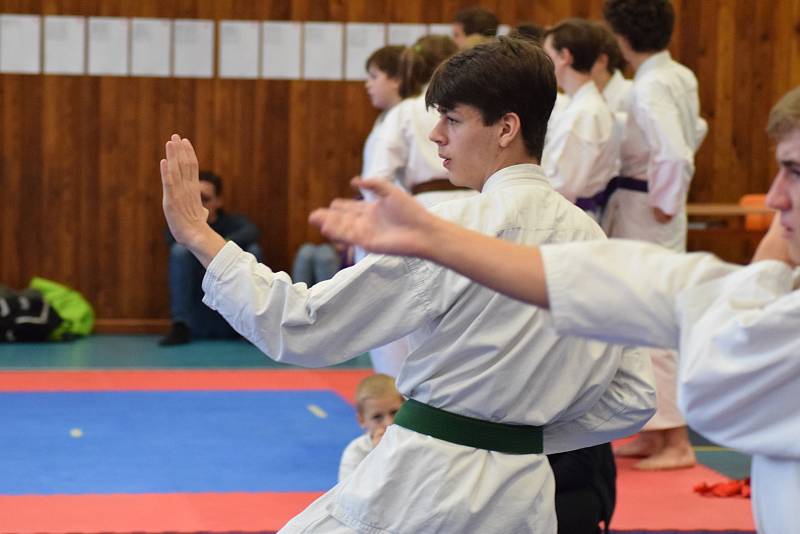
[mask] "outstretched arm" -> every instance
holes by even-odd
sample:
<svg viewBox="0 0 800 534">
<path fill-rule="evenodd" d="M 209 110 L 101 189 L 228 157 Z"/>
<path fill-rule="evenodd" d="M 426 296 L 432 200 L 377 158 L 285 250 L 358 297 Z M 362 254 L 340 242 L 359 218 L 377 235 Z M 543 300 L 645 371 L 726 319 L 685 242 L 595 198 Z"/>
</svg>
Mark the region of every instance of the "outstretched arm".
<svg viewBox="0 0 800 534">
<path fill-rule="evenodd" d="M 224 238 L 215 232 L 207 223 L 208 210 L 202 206 L 199 184 L 198 162 L 193 148 L 189 140 L 174 134 L 166 144 L 166 159 L 160 160 L 160 168 L 163 190 L 163 209 L 171 233 L 177 242 L 185 246 L 194 254 L 205 268 L 225 244 Z"/>
<path fill-rule="evenodd" d="M 310 215 L 310 221 L 321 228 L 322 233 L 333 240 L 358 245 L 372 252 L 416 256 L 436 262 L 495 290 L 517 299 L 543 307 L 548 307 L 547 288 L 539 248 L 516 245 L 471 231 L 437 217 L 400 189 L 386 182 L 373 180 L 354 180 L 353 185 L 374 194 L 377 200 L 371 203 L 347 200 L 335 200 L 330 207 L 316 210 Z"/>
</svg>

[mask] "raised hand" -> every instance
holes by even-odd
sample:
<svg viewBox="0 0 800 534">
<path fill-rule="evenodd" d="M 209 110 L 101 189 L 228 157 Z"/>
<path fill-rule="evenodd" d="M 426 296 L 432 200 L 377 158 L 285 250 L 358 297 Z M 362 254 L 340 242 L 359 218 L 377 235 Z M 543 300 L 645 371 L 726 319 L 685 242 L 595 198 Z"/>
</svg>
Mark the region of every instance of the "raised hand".
<svg viewBox="0 0 800 534">
<path fill-rule="evenodd" d="M 360 246 L 371 252 L 422 256 L 426 255 L 426 238 L 436 223 L 436 219 L 419 203 L 399 188 L 383 180 L 363 180 L 356 178 L 351 181 L 352 185 L 370 193 L 376 200 L 372 202 L 338 199 L 333 201 L 329 207 L 315 210 L 309 218 L 310 222 L 320 227 L 323 234 L 332 240 Z"/>
<path fill-rule="evenodd" d="M 189 140 L 174 133 L 166 144 L 166 159 L 160 160 L 160 168 L 163 192 L 162 205 L 169 229 L 176 241 L 190 249 L 205 267 L 225 243 L 224 239 L 215 232 L 207 223 L 208 211 L 202 204 L 200 195 L 198 161 L 194 150 Z"/>
</svg>

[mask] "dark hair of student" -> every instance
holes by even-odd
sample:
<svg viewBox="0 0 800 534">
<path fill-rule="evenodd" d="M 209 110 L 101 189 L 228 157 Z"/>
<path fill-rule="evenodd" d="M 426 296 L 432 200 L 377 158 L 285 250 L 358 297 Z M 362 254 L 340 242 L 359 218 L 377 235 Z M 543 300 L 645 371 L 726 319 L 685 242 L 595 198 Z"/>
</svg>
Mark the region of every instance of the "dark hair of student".
<svg viewBox="0 0 800 534">
<path fill-rule="evenodd" d="M 499 23 L 498 19 L 495 14 L 487 10 L 478 7 L 464 8 L 456 14 L 453 20 L 454 23 L 461 23 L 465 36 L 476 34 L 492 37 L 497 35 Z"/>
<path fill-rule="evenodd" d="M 441 35 L 428 35 L 417 40 L 415 44 L 405 49 L 401 55 L 400 62 L 401 81 L 399 91 L 402 98 L 419 95 L 424 85 L 428 83 L 438 65 L 458 51 L 457 47 L 450 37 Z"/>
<path fill-rule="evenodd" d="M 211 183 L 214 187 L 216 197 L 222 195 L 222 182 L 221 177 L 211 171 L 201 170 L 199 173 L 199 180 Z"/>
<path fill-rule="evenodd" d="M 626 38 L 635 52 L 657 52 L 666 49 L 669 44 L 673 30 L 675 16 L 673 7 L 670 0 L 606 0 L 603 10 L 604 18 L 610 25 L 614 33 L 620 34 Z"/>
<path fill-rule="evenodd" d="M 522 136 L 527 153 L 532 157 L 541 158 L 548 121 L 556 98 L 556 83 L 553 63 L 540 46 L 528 40 L 502 37 L 463 51 L 444 62 L 435 72 L 426 93 L 426 105 L 441 110 L 452 110 L 458 105 L 470 105 L 478 110 L 485 125 L 494 124 L 508 113 L 515 113 L 520 119 Z M 502 83 L 487 83 L 487 80 L 502 80 Z"/>
<path fill-rule="evenodd" d="M 578 72 L 589 73 L 599 55 L 601 48 L 599 33 L 595 25 L 588 20 L 576 18 L 570 18 L 562 21 L 555 26 L 545 31 L 545 40 L 549 35 L 552 39 L 552 45 L 554 49 L 560 52 L 565 48 L 569 50 L 573 59 L 571 68 Z"/>
<path fill-rule="evenodd" d="M 597 30 L 600 43 L 600 51 L 608 57 L 607 68 L 609 74 L 613 74 L 617 70 L 623 71 L 627 64 L 619 48 L 616 38 L 608 26 L 602 22 L 593 22 Z"/>
<path fill-rule="evenodd" d="M 544 28 L 541 27 L 532 23 L 523 23 L 518 25 L 509 33 L 508 37 L 514 38 L 527 39 L 532 41 L 538 44 L 542 43 L 544 36 Z"/>
<path fill-rule="evenodd" d="M 369 70 L 370 67 L 374 67 L 386 74 L 388 78 L 396 79 L 400 79 L 400 56 L 406 47 L 399 45 L 385 46 L 374 51 L 368 58 L 365 63 L 365 70 Z"/>
</svg>

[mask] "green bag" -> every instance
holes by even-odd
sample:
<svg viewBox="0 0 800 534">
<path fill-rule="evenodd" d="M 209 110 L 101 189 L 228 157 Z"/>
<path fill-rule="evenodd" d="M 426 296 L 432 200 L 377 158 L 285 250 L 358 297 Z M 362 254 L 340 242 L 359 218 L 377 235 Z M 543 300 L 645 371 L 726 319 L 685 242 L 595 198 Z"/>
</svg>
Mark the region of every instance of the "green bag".
<svg viewBox="0 0 800 534">
<path fill-rule="evenodd" d="M 50 340 L 63 340 L 90 334 L 93 328 L 95 317 L 94 310 L 87 300 L 78 292 L 68 287 L 53 281 L 39 277 L 34 277 L 30 282 L 29 287 L 40 291 L 44 298 L 63 320 L 62 324 L 50 334 Z"/>
</svg>

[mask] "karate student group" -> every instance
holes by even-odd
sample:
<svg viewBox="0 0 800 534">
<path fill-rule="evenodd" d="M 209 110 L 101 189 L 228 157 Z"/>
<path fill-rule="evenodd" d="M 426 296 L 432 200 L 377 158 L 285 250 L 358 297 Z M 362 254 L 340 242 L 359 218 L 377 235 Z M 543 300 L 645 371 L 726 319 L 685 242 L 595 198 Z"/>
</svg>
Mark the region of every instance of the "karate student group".
<svg viewBox="0 0 800 534">
<path fill-rule="evenodd" d="M 284 526 L 281 532 L 368 533 L 555 533 L 554 477 L 546 455 L 595 446 L 645 430 L 620 454 L 645 456 L 638 469 L 679 468 L 695 464 L 684 421 L 717 443 L 752 455 L 753 508 L 759 533 L 800 533 L 795 507 L 800 501 L 800 348 L 790 317 L 800 318 L 800 299 L 795 293 L 800 255 L 800 87 L 786 94 L 771 111 L 767 132 L 777 142 L 778 170 L 767 203 L 780 212 L 749 267 L 728 264 L 708 254 L 686 254 L 686 200 L 694 169 L 694 156 L 708 129 L 699 112 L 697 78 L 666 51 L 675 21 L 670 0 L 606 0 L 603 23 L 570 18 L 538 34 L 520 28 L 507 37 L 494 37 L 491 30 L 470 31 L 470 19 L 457 20 L 460 51 L 449 37 L 429 36 L 406 48 L 385 47 L 367 60 L 367 92 L 381 112 L 365 145 L 362 177 L 354 179 L 365 200 L 338 199 L 310 216 L 329 239 L 357 246 L 357 263 L 310 287 L 271 269 L 209 228 L 199 194 L 197 158 L 189 140 L 173 134 L 161 164 L 165 217 L 175 240 L 188 248 L 205 267 L 204 302 L 273 360 L 308 367 L 330 366 L 370 351 L 377 369 L 392 376 L 404 400 L 380 408 L 396 416 L 382 435 L 359 446 L 366 450 L 337 485 Z M 633 81 L 621 76 L 626 61 L 635 73 Z"/>
</svg>

